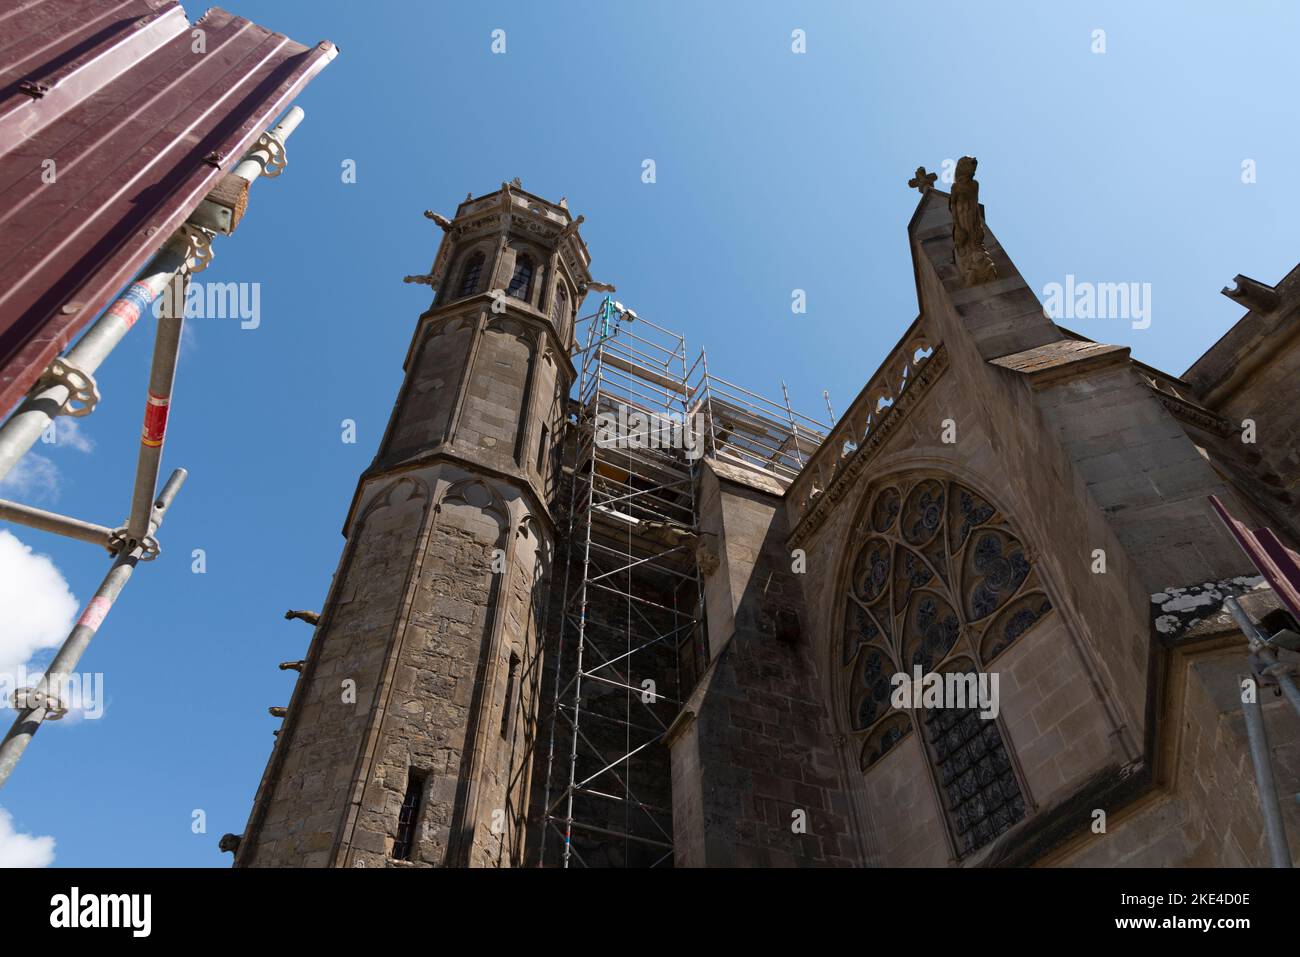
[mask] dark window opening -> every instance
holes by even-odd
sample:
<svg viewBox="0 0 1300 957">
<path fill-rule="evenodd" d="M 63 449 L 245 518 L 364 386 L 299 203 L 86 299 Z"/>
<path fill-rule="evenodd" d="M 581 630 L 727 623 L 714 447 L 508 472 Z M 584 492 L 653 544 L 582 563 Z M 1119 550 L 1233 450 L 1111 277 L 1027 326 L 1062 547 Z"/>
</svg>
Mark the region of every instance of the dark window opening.
<svg viewBox="0 0 1300 957">
<path fill-rule="evenodd" d="M 512 652 L 510 657 L 505 699 L 503 705 L 501 729 L 501 735 L 503 739 L 509 739 L 512 727 L 515 708 L 516 690 L 520 660 L 518 656 Z"/>
<path fill-rule="evenodd" d="M 407 789 L 399 813 L 397 835 L 392 854 L 395 860 L 410 860 L 414 848 L 420 804 L 424 789 L 425 773 L 413 768 L 409 771 Z"/>
<path fill-rule="evenodd" d="M 469 259 L 464 268 L 462 275 L 459 297 L 468 296 L 477 293 L 482 270 L 486 259 L 482 252 L 477 252 Z"/>
<path fill-rule="evenodd" d="M 568 295 L 565 287 L 562 282 L 558 282 L 556 288 L 552 311 L 552 320 L 557 330 L 562 330 L 566 324 L 568 308 Z"/>
<path fill-rule="evenodd" d="M 512 277 L 507 292 L 508 296 L 526 301 L 530 300 L 531 288 L 534 270 L 534 264 L 528 256 L 522 255 L 516 261 Z"/>
<path fill-rule="evenodd" d="M 544 424 L 541 428 L 536 460 L 536 468 L 539 475 L 544 475 L 547 452 L 549 433 L 547 428 Z"/>
</svg>

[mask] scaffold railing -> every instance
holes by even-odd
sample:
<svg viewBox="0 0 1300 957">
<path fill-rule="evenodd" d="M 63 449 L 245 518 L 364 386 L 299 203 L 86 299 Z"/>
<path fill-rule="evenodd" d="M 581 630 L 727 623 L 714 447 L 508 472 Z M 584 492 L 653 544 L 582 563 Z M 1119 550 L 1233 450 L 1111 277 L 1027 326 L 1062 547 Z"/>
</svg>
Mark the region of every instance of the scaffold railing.
<svg viewBox="0 0 1300 957">
<path fill-rule="evenodd" d="M 778 403 L 710 373 L 706 354 L 702 349 L 687 376 L 692 409 L 698 409 L 703 416 L 708 454 L 767 472 L 783 482 L 789 482 L 799 473 L 813 452 L 819 447 L 833 423 L 825 423 L 794 411 L 789 401 L 788 391 L 782 382 L 783 402 Z"/>
</svg>

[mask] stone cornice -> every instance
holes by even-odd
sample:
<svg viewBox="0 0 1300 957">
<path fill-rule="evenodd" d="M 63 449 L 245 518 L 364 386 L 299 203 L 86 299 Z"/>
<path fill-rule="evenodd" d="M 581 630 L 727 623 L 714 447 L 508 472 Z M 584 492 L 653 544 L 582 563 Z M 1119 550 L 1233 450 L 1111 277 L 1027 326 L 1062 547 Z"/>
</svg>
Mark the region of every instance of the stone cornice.
<svg viewBox="0 0 1300 957">
<path fill-rule="evenodd" d="M 549 318 L 528 304 L 507 298 L 507 312 L 493 314 L 491 308 L 494 300 L 490 292 L 484 292 L 429 309 L 420 315 L 402 368 L 406 371 L 418 345 L 427 333 L 427 327 L 439 322 L 458 317 L 477 319 L 481 309 L 485 308 L 495 316 L 506 316 L 516 319 L 533 328 L 540 328 L 551 345 L 551 352 L 557 361 L 557 366 L 567 373 L 569 383 L 577 378 L 577 370 L 568 351 Z"/>
<path fill-rule="evenodd" d="M 1220 436 L 1231 436 L 1237 431 L 1226 418 L 1187 400 L 1163 391 L 1153 386 L 1152 389 L 1159 398 L 1163 406 L 1177 419 Z"/>
<path fill-rule="evenodd" d="M 541 523 L 554 540 L 557 528 L 548 503 L 538 494 L 533 482 L 523 474 L 496 469 L 458 453 L 452 445 L 445 443 L 395 462 L 379 466 L 373 464 L 360 475 L 342 529 L 344 536 L 348 537 L 364 489 L 376 479 L 397 476 L 444 462 L 457 466 L 467 472 L 506 483 L 518 490 L 529 503 L 529 513 Z"/>
</svg>

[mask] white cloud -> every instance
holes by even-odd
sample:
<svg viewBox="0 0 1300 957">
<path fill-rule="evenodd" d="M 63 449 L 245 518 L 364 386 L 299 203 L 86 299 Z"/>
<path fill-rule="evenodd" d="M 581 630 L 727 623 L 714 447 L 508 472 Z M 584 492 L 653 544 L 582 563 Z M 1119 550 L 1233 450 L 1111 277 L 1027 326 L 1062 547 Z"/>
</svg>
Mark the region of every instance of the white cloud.
<svg viewBox="0 0 1300 957">
<path fill-rule="evenodd" d="M 37 652 L 60 644 L 70 631 L 79 607 L 64 577 L 48 556 L 37 554 L 8 531 L 0 529 L 0 608 L 3 612 L 4 627 L 0 634 L 0 673 L 12 674 Z"/>
<path fill-rule="evenodd" d="M 92 452 L 96 444 L 82 430 L 79 419 L 71 417 L 61 417 L 55 420 L 55 446 L 71 448 L 76 451 L 86 453 Z"/>
<path fill-rule="evenodd" d="M 27 502 L 52 502 L 58 498 L 60 487 L 60 474 L 56 465 L 49 459 L 34 452 L 29 452 L 20 458 L 9 473 L 0 480 L 0 496 L 21 499 Z"/>
<path fill-rule="evenodd" d="M 7 810 L 0 808 L 0 868 L 32 867 L 41 868 L 50 866 L 54 859 L 55 839 L 49 836 L 34 836 L 17 832 L 14 828 L 12 816 Z"/>
</svg>

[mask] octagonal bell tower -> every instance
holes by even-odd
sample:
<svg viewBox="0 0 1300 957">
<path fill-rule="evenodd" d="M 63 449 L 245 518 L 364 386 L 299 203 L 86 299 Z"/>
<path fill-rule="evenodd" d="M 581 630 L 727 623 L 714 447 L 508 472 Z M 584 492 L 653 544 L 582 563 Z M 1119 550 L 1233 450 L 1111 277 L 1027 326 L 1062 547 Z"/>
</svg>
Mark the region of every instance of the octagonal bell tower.
<svg viewBox="0 0 1300 957">
<path fill-rule="evenodd" d="M 566 207 L 525 192 L 517 180 L 488 195 L 465 198 L 452 219 L 426 212 L 445 232 L 430 274 L 407 279 L 434 287 L 435 301 L 420 317 L 405 362 L 405 378 L 375 459 L 361 477 L 344 528 L 346 544 L 299 679 L 236 856 L 236 866 L 509 866 L 521 862 L 538 721 L 545 594 L 556 537 L 550 510 L 556 442 L 575 371 L 569 356 L 576 311 L 591 282 L 588 252 Z"/>
<path fill-rule="evenodd" d="M 530 484 L 540 499 L 547 498 L 546 469 L 549 445 L 575 374 L 569 358 L 575 312 L 590 283 L 588 252 L 577 232 L 583 218 L 573 219 L 565 208 L 524 192 L 516 181 L 489 195 L 464 200 L 452 220 L 426 213 L 446 231 L 431 274 L 407 279 L 436 286 L 434 305 L 421 318 L 406 364 L 406 381 L 372 469 L 386 469 L 435 450 Z"/>
</svg>

